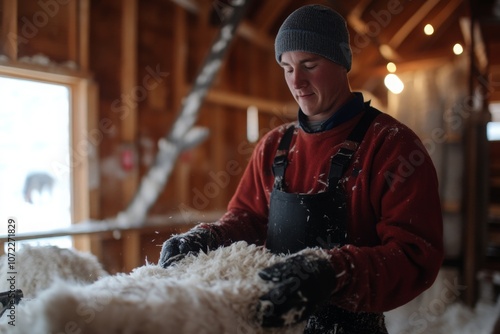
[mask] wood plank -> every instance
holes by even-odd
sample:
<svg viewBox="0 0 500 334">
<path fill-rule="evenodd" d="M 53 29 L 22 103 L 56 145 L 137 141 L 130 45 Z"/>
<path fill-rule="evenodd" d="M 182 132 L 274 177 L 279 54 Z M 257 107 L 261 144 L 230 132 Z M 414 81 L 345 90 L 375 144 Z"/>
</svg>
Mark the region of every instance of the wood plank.
<svg viewBox="0 0 500 334">
<path fill-rule="evenodd" d="M 121 52 L 122 63 L 121 68 L 121 90 L 123 94 L 130 95 L 136 85 L 137 81 L 137 11 L 138 9 L 137 0 L 123 0 L 121 32 L 121 43 L 122 47 Z M 137 107 L 136 103 L 130 103 L 130 111 L 122 121 L 122 140 L 131 142 L 131 141 L 135 140 L 137 115 Z"/>
<path fill-rule="evenodd" d="M 181 102 L 186 93 L 187 81 L 186 70 L 187 72 L 187 61 L 188 47 L 187 43 L 188 37 L 186 19 L 186 13 L 184 9 L 178 6 L 175 7 L 174 22 L 174 44 L 173 48 L 174 54 L 174 58 L 173 75 L 175 84 L 172 85 L 174 100 L 174 109 L 176 110 L 180 109 Z"/>
<path fill-rule="evenodd" d="M 451 13 L 454 13 L 457 8 L 464 3 L 463 2 L 462 0 L 450 0 L 446 5 L 435 17 L 433 21 L 433 26 L 435 31 L 439 30 L 443 25 L 446 21 L 446 20 L 450 18 Z"/>
<path fill-rule="evenodd" d="M 401 26 L 390 40 L 388 44 L 392 49 L 397 49 L 409 35 L 416 27 L 420 23 L 439 2 L 441 0 L 428 0 L 423 3 L 417 11 L 413 14 L 411 18 L 406 21 L 406 23 Z"/>
<path fill-rule="evenodd" d="M 176 6 L 174 12 L 174 34 L 173 49 L 174 60 L 173 70 L 174 84 L 172 86 L 174 103 L 173 104 L 175 111 L 180 110 L 182 101 L 186 93 L 187 82 L 188 36 L 186 19 L 187 19 L 186 10 L 180 6 Z M 184 164 L 174 169 L 174 176 L 176 191 L 180 203 L 189 203 L 190 198 L 189 175 L 190 168 L 189 164 Z"/>
<path fill-rule="evenodd" d="M 87 220 L 78 224 L 74 224 L 67 227 L 42 231 L 36 231 L 20 233 L 16 233 L 16 240 L 29 240 L 65 236 L 91 235 L 98 234 L 108 234 L 116 231 L 120 232 L 123 231 L 134 230 L 153 229 L 164 226 L 174 227 L 193 226 L 201 221 L 216 221 L 225 213 L 221 211 L 202 212 L 192 210 L 194 211 L 175 213 L 168 215 L 149 216 L 143 225 L 136 224 L 136 225 L 120 223 L 114 220 Z M 7 234 L 0 234 L 0 242 L 7 242 L 8 238 Z"/>
<path fill-rule="evenodd" d="M 286 102 L 282 102 L 256 97 L 254 97 L 242 94 L 213 89 L 208 92 L 206 99 L 208 102 L 220 104 L 242 109 L 246 112 L 248 106 L 255 105 L 259 110 L 259 111 L 286 117 L 295 118 L 298 107 L 294 101 Z"/>
<path fill-rule="evenodd" d="M 192 0 L 170 0 L 175 3 L 179 6 L 183 8 L 191 13 L 198 14 L 200 11 L 200 7 L 198 3 L 196 1 Z"/>
<path fill-rule="evenodd" d="M 136 138 L 138 120 L 137 119 L 137 102 L 136 96 L 138 91 L 137 82 L 137 40 L 138 20 L 137 16 L 138 8 L 138 4 L 137 0 L 124 0 L 122 9 L 121 36 L 121 59 L 122 59 L 120 72 L 121 82 L 121 96 L 132 96 L 132 103 L 128 104 L 128 114 L 122 119 L 121 130 L 121 139 L 122 143 L 126 149 L 133 149 Z M 122 182 L 122 194 L 123 206 L 130 202 L 137 190 L 138 176 L 138 169 L 135 165 L 133 169 L 128 172 Z"/>
<path fill-rule="evenodd" d="M 72 222 L 77 223 L 89 219 L 89 191 L 88 187 L 89 181 L 88 159 L 79 155 L 71 157 L 72 189 Z M 71 93 L 72 99 L 71 98 L 72 123 L 71 128 L 72 152 L 77 152 L 83 144 L 90 145 L 88 137 L 89 126 L 88 125 L 88 80 L 80 80 L 79 84 L 72 87 Z"/>
<path fill-rule="evenodd" d="M 10 60 L 16 61 L 18 54 L 18 27 L 17 23 L 18 9 L 18 0 L 4 0 L 2 6 L 2 25 L 0 33 L 0 41 L 3 46 L 3 51 L 6 56 L 10 58 Z"/>
<path fill-rule="evenodd" d="M 286 7 L 290 4 L 291 0 L 281 0 L 279 1 L 268 1 L 262 2 L 258 15 L 256 15 L 258 23 L 256 26 L 258 26 L 261 32 L 268 33 L 271 27 L 275 23 L 278 18 L 284 11 Z"/>
<path fill-rule="evenodd" d="M 237 32 L 239 36 L 244 38 L 250 41 L 255 45 L 259 47 L 270 51 L 274 51 L 274 38 L 270 36 L 266 33 L 259 29 L 254 25 L 252 25 L 248 20 L 244 20 L 239 26 Z"/>
<path fill-rule="evenodd" d="M 359 1 L 346 17 L 346 20 L 348 23 L 357 33 L 365 35 L 368 29 L 367 24 L 361 19 L 364 12 L 371 2 L 371 0 L 363 0 Z"/>
<path fill-rule="evenodd" d="M 79 5 L 78 12 L 79 33 L 78 37 L 79 41 L 78 50 L 78 63 L 81 71 L 87 72 L 89 68 L 89 47 L 90 25 L 89 26 L 90 19 L 90 7 L 89 0 L 78 0 Z"/>
<path fill-rule="evenodd" d="M 123 272 L 129 272 L 138 267 L 142 264 L 140 257 L 140 235 L 138 231 L 126 231 L 122 234 L 123 248 L 123 259 L 124 265 Z"/>
<path fill-rule="evenodd" d="M 66 9 L 67 11 L 66 21 L 67 33 L 67 39 L 66 43 L 67 51 L 67 59 L 74 62 L 78 64 L 78 18 L 78 5 L 76 0 L 72 0 L 68 2 Z"/>
</svg>

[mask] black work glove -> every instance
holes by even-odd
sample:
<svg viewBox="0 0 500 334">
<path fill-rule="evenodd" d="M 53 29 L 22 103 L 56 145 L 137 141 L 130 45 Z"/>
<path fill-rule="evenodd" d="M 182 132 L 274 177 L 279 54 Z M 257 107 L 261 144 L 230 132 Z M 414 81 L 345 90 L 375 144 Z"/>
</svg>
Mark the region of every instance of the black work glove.
<svg viewBox="0 0 500 334">
<path fill-rule="evenodd" d="M 336 275 L 334 270 L 329 261 L 314 254 L 297 254 L 287 259 L 283 262 L 278 263 L 259 272 L 259 276 L 263 279 L 275 283 L 274 287 L 264 295 L 260 297 L 257 307 L 258 319 L 263 327 L 281 327 L 285 325 L 291 325 L 306 320 L 318 307 L 329 299 L 335 287 L 336 281 Z"/>
<path fill-rule="evenodd" d="M 217 237 L 215 233 L 209 229 L 205 228 L 199 228 L 195 227 L 187 232 L 186 233 L 174 236 L 164 242 L 161 249 L 159 263 L 161 267 L 165 268 L 182 259 L 189 254 L 195 254 L 201 251 L 207 252 L 207 251 L 215 249 L 220 245 Z"/>
</svg>

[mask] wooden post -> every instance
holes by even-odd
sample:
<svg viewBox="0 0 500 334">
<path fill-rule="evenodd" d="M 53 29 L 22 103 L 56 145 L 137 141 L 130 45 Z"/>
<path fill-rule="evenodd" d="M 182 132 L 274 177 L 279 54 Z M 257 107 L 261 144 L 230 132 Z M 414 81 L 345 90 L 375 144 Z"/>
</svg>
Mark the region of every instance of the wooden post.
<svg viewBox="0 0 500 334">
<path fill-rule="evenodd" d="M 127 113 L 122 121 L 121 136 L 121 140 L 124 145 L 128 145 L 132 149 L 136 141 L 137 107 L 138 101 L 134 99 L 137 94 L 136 90 L 137 86 L 137 15 L 138 5 L 137 0 L 123 0 L 121 34 L 121 43 L 122 47 L 121 52 L 121 88 L 122 96 L 130 96 L 132 101 L 128 105 Z M 133 170 L 128 172 L 123 181 L 122 188 L 123 204 L 127 204 L 131 199 L 136 191 L 138 175 L 137 166 Z"/>
<path fill-rule="evenodd" d="M 186 10 L 180 6 L 176 5 L 174 12 L 174 38 L 173 49 L 174 55 L 173 78 L 174 85 L 172 85 L 174 102 L 174 110 L 179 110 L 187 87 L 187 80 L 186 76 L 187 66 L 188 44 L 187 46 L 188 36 L 186 18 Z M 189 177 L 190 167 L 188 163 L 181 167 L 174 170 L 175 176 L 172 178 L 177 182 L 175 183 L 177 196 L 179 203 L 188 203 L 190 194 L 189 181 Z"/>
<path fill-rule="evenodd" d="M 78 20 L 79 25 L 78 34 L 79 32 L 78 41 L 79 41 L 78 48 L 78 53 L 77 57 L 79 66 L 81 71 L 87 72 L 89 67 L 89 40 L 90 28 L 89 24 L 90 16 L 90 7 L 89 0 L 78 0 L 79 7 L 78 8 Z"/>
<path fill-rule="evenodd" d="M 18 9 L 18 0 L 4 0 L 2 7 L 2 25 L 0 33 L 0 42 L 3 46 L 3 52 L 13 61 L 17 61 L 18 49 L 18 27 L 17 23 Z"/>
<path fill-rule="evenodd" d="M 67 33 L 68 31 L 67 48 L 68 48 L 67 53 L 68 60 L 78 63 L 78 46 L 79 42 L 78 29 L 79 20 L 78 11 L 78 5 L 76 0 L 72 0 L 68 2 L 67 8 Z"/>
<path fill-rule="evenodd" d="M 131 103 L 128 104 L 128 112 L 122 120 L 121 135 L 121 140 L 123 147 L 135 151 L 137 115 L 139 101 L 137 99 L 138 88 L 137 83 L 137 58 L 138 0 L 124 0 L 122 10 L 121 37 L 121 57 L 122 59 L 120 72 L 121 76 L 121 96 L 130 96 Z M 130 231 L 124 234 L 123 243 L 123 248 L 124 270 L 128 272 L 139 265 L 140 243 L 139 235 L 137 231 Z M 138 167 L 134 166 L 133 170 L 128 171 L 122 182 L 122 204 L 127 205 L 134 195 L 137 189 L 138 173 Z"/>
<path fill-rule="evenodd" d="M 129 272 L 141 265 L 140 255 L 141 251 L 140 238 L 140 232 L 136 230 L 130 230 L 128 231 L 124 231 L 122 235 L 122 243 L 124 267 L 124 272 Z"/>
</svg>

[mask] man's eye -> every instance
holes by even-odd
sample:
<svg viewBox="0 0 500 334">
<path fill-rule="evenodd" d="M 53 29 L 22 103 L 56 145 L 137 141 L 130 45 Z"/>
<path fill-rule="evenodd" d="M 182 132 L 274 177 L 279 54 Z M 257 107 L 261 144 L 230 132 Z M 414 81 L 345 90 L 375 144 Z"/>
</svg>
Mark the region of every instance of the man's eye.
<svg viewBox="0 0 500 334">
<path fill-rule="evenodd" d="M 310 70 L 315 68 L 317 66 L 315 65 L 305 65 L 305 67 L 304 65 L 305 69 Z"/>
</svg>

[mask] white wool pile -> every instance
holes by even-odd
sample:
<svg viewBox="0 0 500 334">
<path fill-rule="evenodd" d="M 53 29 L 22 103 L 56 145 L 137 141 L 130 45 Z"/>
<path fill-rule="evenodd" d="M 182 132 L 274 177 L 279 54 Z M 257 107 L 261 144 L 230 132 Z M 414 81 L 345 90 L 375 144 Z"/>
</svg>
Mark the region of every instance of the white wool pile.
<svg viewBox="0 0 500 334">
<path fill-rule="evenodd" d="M 10 267 L 8 254 L 0 256 L 0 291 L 6 291 L 10 289 L 10 283 L 9 278 L 15 273 L 15 287 L 22 290 L 25 298 L 34 298 L 38 292 L 42 291 L 48 288 L 56 282 L 61 281 L 84 284 L 92 283 L 100 277 L 108 275 L 95 256 L 89 253 L 80 252 L 72 249 L 65 249 L 54 246 L 38 246 L 36 247 L 25 245 L 16 252 L 11 260 L 12 267 Z"/>
<path fill-rule="evenodd" d="M 422 333 L 429 334 L 491 334 L 496 320 L 500 315 L 500 298 L 498 301 L 482 299 L 472 308 L 465 305 L 461 302 L 461 297 L 467 287 L 461 284 L 458 271 L 454 269 L 442 268 L 435 282 L 430 288 L 413 300 L 406 304 L 385 314 L 388 331 L 392 334 L 418 334 Z"/>
<path fill-rule="evenodd" d="M 422 333 L 429 334 L 489 334 L 493 333 L 493 328 L 496 320 L 500 315 L 500 300 L 497 304 L 491 303 L 479 302 L 473 309 L 461 303 L 455 303 L 449 306 L 444 313 L 436 316 L 429 314 L 416 320 L 412 321 L 412 314 L 408 317 L 403 317 L 399 320 L 405 320 L 410 324 L 397 328 L 392 328 L 388 325 L 389 333 L 398 334 L 418 334 Z"/>
<path fill-rule="evenodd" d="M 103 333 L 197 333 L 237 334 L 256 333 L 303 333 L 304 324 L 282 329 L 263 329 L 255 324 L 255 308 L 259 297 L 269 290 L 269 284 L 258 277 L 258 271 L 283 259 L 271 254 L 262 247 L 239 242 L 230 246 L 197 256 L 189 256 L 175 265 L 166 269 L 152 264 L 137 268 L 131 274 L 121 274 L 104 277 L 89 285 L 77 285 L 70 283 L 59 283 L 39 293 L 37 297 L 31 300 L 24 300 L 16 307 L 16 327 L 7 324 L 11 319 L 3 317 L 0 324 L 0 332 L 7 329 L 9 333 L 28 333 L 32 334 L 63 333 L 98 334 Z"/>
</svg>

